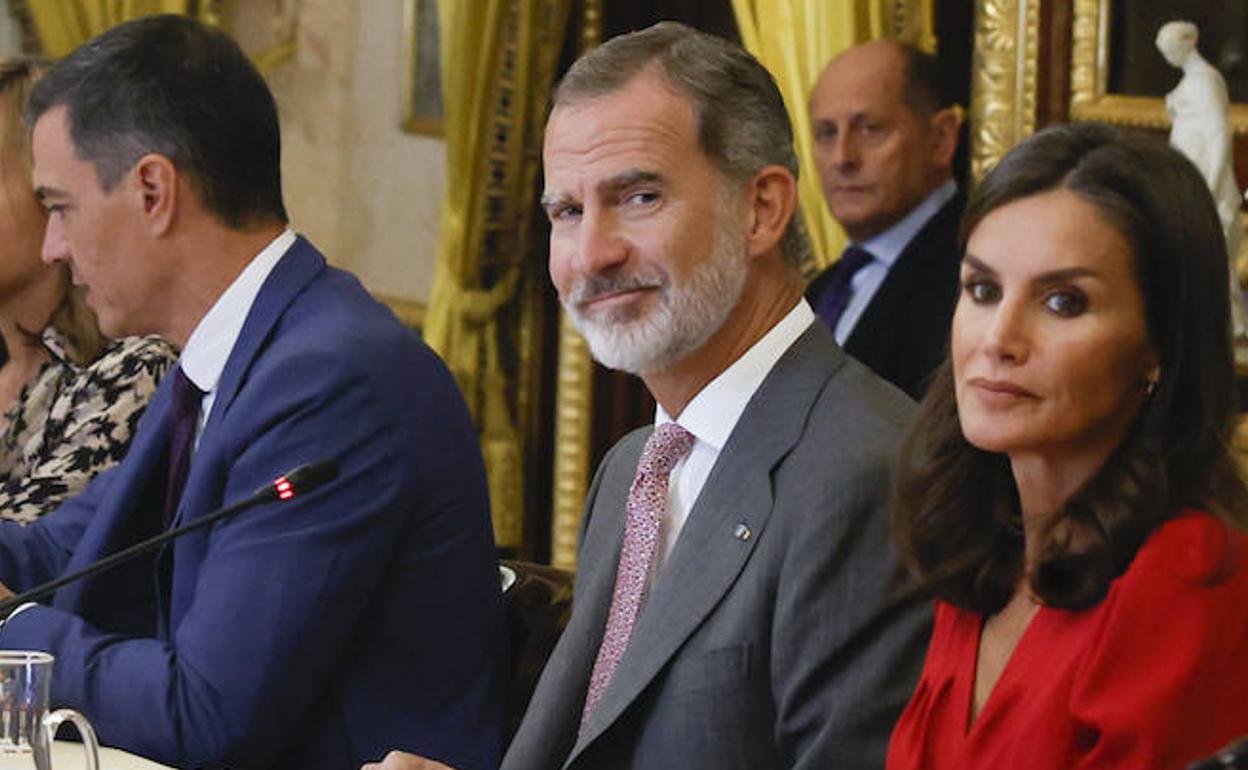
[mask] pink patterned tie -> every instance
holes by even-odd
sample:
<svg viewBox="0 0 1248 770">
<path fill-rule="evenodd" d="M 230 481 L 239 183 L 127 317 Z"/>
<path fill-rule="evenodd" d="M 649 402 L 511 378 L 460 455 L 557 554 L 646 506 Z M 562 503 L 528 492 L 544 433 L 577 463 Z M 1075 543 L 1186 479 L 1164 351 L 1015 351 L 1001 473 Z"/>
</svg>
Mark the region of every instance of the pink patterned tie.
<svg viewBox="0 0 1248 770">
<path fill-rule="evenodd" d="M 670 422 L 655 428 L 643 449 L 626 505 L 626 524 L 613 595 L 605 631 L 591 675 L 581 720 L 583 730 L 609 683 L 627 647 L 640 607 L 643 602 L 660 540 L 661 527 L 667 509 L 669 476 L 674 466 L 692 449 L 695 437 L 676 423 Z"/>
</svg>

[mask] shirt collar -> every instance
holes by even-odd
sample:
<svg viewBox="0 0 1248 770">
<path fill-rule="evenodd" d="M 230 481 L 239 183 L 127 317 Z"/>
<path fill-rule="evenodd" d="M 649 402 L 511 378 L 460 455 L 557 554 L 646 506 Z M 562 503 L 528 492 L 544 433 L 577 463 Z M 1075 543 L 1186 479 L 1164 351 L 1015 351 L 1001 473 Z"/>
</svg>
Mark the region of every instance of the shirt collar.
<svg viewBox="0 0 1248 770">
<path fill-rule="evenodd" d="M 256 255 L 223 293 L 196 326 L 183 349 L 179 362 L 184 373 L 202 392 L 209 393 L 214 391 L 250 309 L 264 282 L 279 260 L 293 244 L 296 237 L 293 231 L 287 228 Z"/>
<path fill-rule="evenodd" d="M 801 299 L 785 316 L 748 350 L 702 389 L 687 405 L 676 421 L 699 440 L 712 446 L 716 452 L 721 450 L 752 397 L 780 358 L 807 329 L 816 318 L 806 299 Z M 655 426 L 674 421 L 661 406 L 656 406 Z"/>
<path fill-rule="evenodd" d="M 857 245 L 869 252 L 873 257 L 891 267 L 918 232 L 957 192 L 957 185 L 951 178 L 935 190 L 908 214 L 894 225 L 883 232 Z"/>
</svg>

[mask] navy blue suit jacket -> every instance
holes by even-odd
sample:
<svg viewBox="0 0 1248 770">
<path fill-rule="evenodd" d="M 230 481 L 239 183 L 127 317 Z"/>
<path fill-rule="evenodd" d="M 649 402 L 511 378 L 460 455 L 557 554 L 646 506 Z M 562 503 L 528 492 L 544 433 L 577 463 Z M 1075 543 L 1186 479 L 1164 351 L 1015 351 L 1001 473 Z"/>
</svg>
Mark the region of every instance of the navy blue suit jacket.
<svg viewBox="0 0 1248 770">
<path fill-rule="evenodd" d="M 960 191 L 926 222 L 902 252 L 845 341 L 844 350 L 916 400 L 921 400 L 934 371 L 946 358 L 952 317 L 959 294 L 960 253 L 958 247 L 958 231 L 966 199 Z M 812 281 L 806 292 L 807 299 L 817 308 L 820 295 L 830 286 L 834 265 L 826 269 Z"/>
<path fill-rule="evenodd" d="M 326 265 L 324 258 L 301 237 L 273 270 L 256 299 L 228 360 L 190 469 L 177 521 L 188 521 L 247 496 L 294 465 L 329 457 L 342 464 L 337 480 L 290 502 L 266 504 L 176 541 L 159 554 L 60 590 L 49 605 L 24 610 L 0 628 L 0 647 L 45 650 L 56 656 L 52 701 L 84 711 L 107 743 L 173 766 L 246 768 L 354 768 L 397 747 L 469 770 L 497 765 L 506 654 L 485 480 L 478 444 L 460 395 L 444 365 L 348 274 Z M 89 563 L 160 529 L 172 377 L 167 377 L 150 404 L 125 461 L 34 526 L 0 528 L 0 580 L 17 591 Z"/>
</svg>

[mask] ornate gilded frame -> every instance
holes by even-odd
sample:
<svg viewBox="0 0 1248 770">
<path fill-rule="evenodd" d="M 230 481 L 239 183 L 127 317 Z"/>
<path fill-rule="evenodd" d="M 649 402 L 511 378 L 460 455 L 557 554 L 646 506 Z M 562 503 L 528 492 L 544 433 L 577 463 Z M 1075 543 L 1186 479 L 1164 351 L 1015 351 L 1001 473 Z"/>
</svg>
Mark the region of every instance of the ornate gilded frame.
<svg viewBox="0 0 1248 770">
<path fill-rule="evenodd" d="M 440 51 L 436 49 L 430 51 L 428 46 L 420 45 L 422 30 L 428 30 L 428 21 L 424 15 L 431 12 L 436 16 L 436 0 L 405 0 L 403 12 L 404 47 L 404 68 L 401 86 L 403 97 L 403 119 L 402 128 L 405 132 L 433 136 L 441 136 L 443 132 L 443 119 L 440 102 L 436 106 L 420 97 L 417 92 L 419 82 L 424 76 L 440 77 Z"/>
<path fill-rule="evenodd" d="M 971 109 L 971 172 L 973 180 L 978 180 L 1013 146 L 1034 132 L 1036 127 L 1037 80 L 1041 0 L 977 0 L 975 18 L 975 38 Z"/>
<path fill-rule="evenodd" d="M 1107 89 L 1109 66 L 1109 36 L 1112 0 L 1074 0 L 1071 66 L 1071 91 L 1070 114 L 1072 120 L 1081 121 L 1097 120 L 1121 125 L 1164 129 L 1169 126 L 1163 99 L 1109 93 Z M 1248 136 L 1248 104 L 1231 104 L 1229 121 L 1236 134 Z"/>
</svg>

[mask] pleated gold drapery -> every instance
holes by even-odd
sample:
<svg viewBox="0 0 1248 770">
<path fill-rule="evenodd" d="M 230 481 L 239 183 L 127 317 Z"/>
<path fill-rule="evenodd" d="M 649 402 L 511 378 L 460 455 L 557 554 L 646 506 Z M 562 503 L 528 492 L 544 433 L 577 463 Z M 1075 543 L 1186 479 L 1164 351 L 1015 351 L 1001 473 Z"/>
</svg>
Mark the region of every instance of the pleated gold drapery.
<svg viewBox="0 0 1248 770">
<path fill-rule="evenodd" d="M 572 0 L 476 0 L 438 3 L 447 162 L 446 185 L 433 286 L 424 328 L 425 339 L 446 361 L 464 393 L 480 432 L 487 469 L 496 540 L 500 547 L 520 545 L 523 534 L 524 482 L 524 433 L 518 417 L 525 412 L 523 373 L 516 363 L 534 349 L 525 332 L 533 270 L 526 270 L 525 258 L 533 247 L 530 238 L 543 123 Z"/>
<path fill-rule="evenodd" d="M 88 39 L 121 22 L 144 15 L 156 13 L 188 14 L 209 23 L 218 23 L 216 3 L 208 0 L 26 0 L 26 6 L 44 51 L 47 55 L 58 58 L 66 55 Z"/>
<path fill-rule="evenodd" d="M 731 1 L 744 46 L 772 72 L 784 97 L 794 126 L 796 149 L 800 165 L 799 198 L 817 266 L 821 268 L 838 258 L 846 242 L 843 232 L 827 210 L 814 161 L 807 97 L 824 65 L 839 52 L 859 43 L 882 37 L 903 38 L 929 50 L 934 48 L 932 0 L 738 0 Z"/>
</svg>

